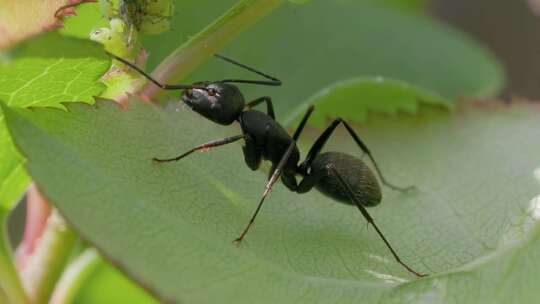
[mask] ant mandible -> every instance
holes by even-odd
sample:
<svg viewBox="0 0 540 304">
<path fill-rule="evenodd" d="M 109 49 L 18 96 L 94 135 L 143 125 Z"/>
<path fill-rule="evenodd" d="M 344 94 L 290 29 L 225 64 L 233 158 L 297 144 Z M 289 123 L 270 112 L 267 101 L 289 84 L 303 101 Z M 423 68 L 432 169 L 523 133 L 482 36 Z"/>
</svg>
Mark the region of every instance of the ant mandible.
<svg viewBox="0 0 540 304">
<path fill-rule="evenodd" d="M 177 161 L 196 151 L 203 151 L 244 139 L 243 153 L 246 164 L 251 170 L 257 170 L 263 159 L 270 161 L 272 165 L 267 183 L 258 205 L 249 222 L 239 237 L 234 240 L 237 245 L 241 242 L 252 225 L 273 185 L 279 178 L 287 188 L 296 193 L 305 193 L 315 188 L 325 195 L 339 202 L 357 207 L 365 218 L 375 229 L 397 262 L 413 274 L 419 277 L 426 276 L 411 268 L 402 261 L 365 208 L 379 204 L 382 198 L 380 186 L 375 176 L 368 166 L 359 158 L 340 152 L 320 152 L 338 125 L 342 124 L 356 143 L 371 161 L 382 183 L 391 189 L 404 192 L 414 187 L 402 188 L 389 183 L 384 177 L 369 149 L 347 122 L 340 118 L 336 118 L 319 137 L 310 149 L 304 161 L 299 164 L 300 156 L 296 143 L 314 109 L 313 105 L 309 107 L 292 137 L 287 132 L 275 119 L 271 98 L 266 96 L 258 98 L 246 104 L 243 95 L 234 83 L 241 83 L 272 86 L 278 86 L 282 84 L 280 80 L 217 53 L 216 57 L 262 76 L 269 80 L 255 80 L 227 79 L 216 81 L 204 81 L 191 84 L 163 84 L 158 81 L 130 62 L 117 56 L 110 55 L 133 69 L 164 90 L 183 90 L 181 100 L 196 112 L 216 123 L 223 125 L 229 125 L 236 121 L 240 124 L 243 134 L 210 141 L 195 147 L 177 157 L 161 159 L 153 158 L 158 163 Z M 266 113 L 251 109 L 264 101 L 267 107 Z M 299 184 L 296 179 L 297 174 L 302 177 Z"/>
</svg>

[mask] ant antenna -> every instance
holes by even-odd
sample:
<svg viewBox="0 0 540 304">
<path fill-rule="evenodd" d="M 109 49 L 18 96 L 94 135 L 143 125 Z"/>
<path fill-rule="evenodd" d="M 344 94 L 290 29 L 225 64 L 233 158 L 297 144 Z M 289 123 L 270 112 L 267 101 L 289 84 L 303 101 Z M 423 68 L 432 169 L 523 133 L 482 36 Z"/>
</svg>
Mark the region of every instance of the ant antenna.
<svg viewBox="0 0 540 304">
<path fill-rule="evenodd" d="M 140 68 L 134 64 L 120 57 L 105 51 L 105 53 L 135 70 L 149 80 L 159 87 L 165 90 L 172 90 L 193 89 L 197 89 L 208 90 L 206 87 L 198 85 L 171 84 L 164 84 L 155 79 Z"/>
<path fill-rule="evenodd" d="M 265 78 L 271 81 L 255 80 L 229 79 L 222 80 L 217 82 L 226 83 L 242 83 L 262 85 L 273 86 L 281 86 L 282 82 L 278 79 L 274 77 L 259 71 L 253 68 L 227 57 L 220 54 L 215 54 L 214 56 L 225 61 L 240 67 L 247 70 L 264 77 Z"/>
</svg>

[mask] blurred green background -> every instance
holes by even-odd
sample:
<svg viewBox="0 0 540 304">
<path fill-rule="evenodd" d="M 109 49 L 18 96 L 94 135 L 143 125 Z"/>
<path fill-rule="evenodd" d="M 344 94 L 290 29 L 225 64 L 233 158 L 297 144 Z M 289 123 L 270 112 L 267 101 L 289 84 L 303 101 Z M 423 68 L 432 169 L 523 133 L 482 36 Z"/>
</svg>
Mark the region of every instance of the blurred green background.
<svg viewBox="0 0 540 304">
<path fill-rule="evenodd" d="M 492 50 L 505 67 L 508 79 L 508 84 L 505 95 L 516 95 L 538 99 L 540 95 L 540 87 L 538 83 L 540 76 L 540 17 L 534 15 L 525 0 L 514 1 L 510 0 L 437 0 L 432 2 L 431 7 L 432 14 L 474 37 Z"/>
</svg>

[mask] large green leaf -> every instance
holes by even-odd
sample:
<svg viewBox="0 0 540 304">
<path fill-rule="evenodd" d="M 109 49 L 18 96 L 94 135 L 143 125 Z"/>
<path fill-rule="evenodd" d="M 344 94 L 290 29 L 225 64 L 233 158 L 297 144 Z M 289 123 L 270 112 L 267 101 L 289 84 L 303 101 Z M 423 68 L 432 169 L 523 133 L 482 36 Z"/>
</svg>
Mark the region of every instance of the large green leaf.
<svg viewBox="0 0 540 304">
<path fill-rule="evenodd" d="M 401 80 L 437 93 L 446 98 L 453 99 L 458 96 L 482 96 L 494 94 L 502 87 L 504 77 L 498 63 L 488 51 L 465 35 L 420 14 L 414 14 L 376 4 L 372 1 L 358 1 L 354 0 L 336 1 L 313 0 L 301 6 L 285 3 L 269 16 L 241 35 L 221 52 L 284 80 L 284 86 L 276 89 L 257 86 L 243 86 L 249 99 L 264 95 L 271 95 L 277 104 L 277 112 L 281 117 L 320 89 L 337 82 L 352 78 L 380 76 Z M 226 1 L 198 1 L 194 3 L 188 1 L 177 8 L 182 17 L 173 20 L 173 31 L 157 36 L 145 37 L 145 45 L 150 54 L 148 68 L 152 68 L 180 44 L 223 11 L 230 3 Z M 210 60 L 188 80 L 215 79 L 231 77 L 255 77 L 238 68 L 216 60 Z"/>
<path fill-rule="evenodd" d="M 401 185 L 415 184 L 419 190 L 405 195 L 384 189 L 383 203 L 370 211 L 403 259 L 419 271 L 430 273 L 431 277 L 417 281 L 394 261 L 380 240 L 355 209 L 338 204 L 314 191 L 301 195 L 290 193 L 280 185 L 275 187 L 249 235 L 239 249 L 231 243 L 246 223 L 263 188 L 266 175 L 246 169 L 239 145 L 230 145 L 205 154 L 197 154 L 174 164 L 156 165 L 149 159 L 176 155 L 201 142 L 240 132 L 237 128 L 221 128 L 184 109 L 174 111 L 135 101 L 126 111 L 109 102 L 100 102 L 96 107 L 80 104 L 68 104 L 69 112 L 54 109 L 15 110 L 6 108 L 8 124 L 18 146 L 29 159 L 28 168 L 42 190 L 79 232 L 126 272 L 164 299 L 197 303 L 297 303 L 400 303 L 410 301 L 429 303 L 480 303 L 534 303 L 527 300 L 539 298 L 538 285 L 540 230 L 537 224 L 522 239 L 523 227 L 531 225 L 527 209 L 540 188 L 533 174 L 540 162 L 540 113 L 531 105 L 523 103 L 506 107 L 481 104 L 462 105 L 452 117 L 440 109 L 424 110 L 418 115 L 374 118 L 360 131 L 388 178 Z M 342 134 L 329 144 L 329 148 L 360 154 L 353 142 Z"/>
</svg>

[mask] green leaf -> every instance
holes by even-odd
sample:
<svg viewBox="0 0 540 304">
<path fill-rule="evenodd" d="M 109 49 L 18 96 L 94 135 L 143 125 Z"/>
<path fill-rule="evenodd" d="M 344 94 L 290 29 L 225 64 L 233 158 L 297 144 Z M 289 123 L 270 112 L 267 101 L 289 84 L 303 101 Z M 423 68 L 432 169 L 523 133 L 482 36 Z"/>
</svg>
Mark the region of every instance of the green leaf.
<svg viewBox="0 0 540 304">
<path fill-rule="evenodd" d="M 69 36 L 88 39 L 91 32 L 96 29 L 102 27 L 108 27 L 108 22 L 102 15 L 100 8 L 100 3 L 95 2 L 79 4 L 76 8 L 76 15 L 74 16 L 64 18 L 64 26 L 59 29 L 59 33 Z"/>
<path fill-rule="evenodd" d="M 539 297 L 537 273 L 540 269 L 538 223 L 522 237 L 529 202 L 538 194 L 539 186 L 533 174 L 539 163 L 540 112 L 532 105 L 523 103 L 506 106 L 473 103 L 460 106 L 453 117 L 439 108 L 425 108 L 416 116 L 376 117 L 359 130 L 387 178 L 400 185 L 414 184 L 419 190 L 405 195 L 384 189 L 382 205 L 369 210 L 403 260 L 419 271 L 430 273 L 432 277 L 416 280 L 395 262 L 382 242 L 354 208 L 336 203 L 315 191 L 300 195 L 289 192 L 280 184 L 276 185 L 250 233 L 239 249 L 231 243 L 247 222 L 264 187 L 266 175 L 246 169 L 239 145 L 230 145 L 171 164 L 155 165 L 150 158 L 175 156 L 198 144 L 238 132 L 237 128 L 223 128 L 182 109 L 169 111 L 141 102 L 133 102 L 126 111 L 109 102 L 99 102 L 96 107 L 80 104 L 67 105 L 69 112 L 53 109 L 18 110 L 5 108 L 8 124 L 17 144 L 29 160 L 28 169 L 48 199 L 58 207 L 74 228 L 101 250 L 105 256 L 163 299 L 194 303 L 298 303 L 403 303 L 414 299 L 424 303 L 480 303 L 484 295 L 490 295 L 489 303 L 508 303 L 510 297 L 520 304 Z M 328 148 L 360 155 L 358 147 L 342 132 L 328 144 Z M 519 294 L 512 287 L 519 282 L 528 282 L 519 286 Z"/>
<path fill-rule="evenodd" d="M 453 99 L 459 96 L 489 96 L 499 91 L 505 81 L 500 65 L 490 52 L 467 36 L 426 16 L 411 13 L 366 1 L 347 0 L 343 1 L 331 1 L 313 0 L 301 6 L 285 3 L 272 14 L 262 20 L 220 52 L 277 77 L 283 80 L 284 86 L 276 89 L 257 86 L 242 86 L 248 99 L 264 95 L 271 95 L 275 101 L 278 116 L 282 117 L 310 97 L 313 93 L 331 84 L 351 78 L 379 76 L 401 80 L 437 93 L 446 98 Z M 155 37 L 145 37 L 145 46 L 151 55 L 149 59 L 148 70 L 157 65 L 163 58 L 227 7 L 227 1 L 197 1 L 197 4 L 187 3 L 177 6 L 178 12 L 183 12 L 183 18 L 174 19 L 173 31 Z M 185 81 L 245 77 L 254 78 L 252 74 L 218 60 L 211 60 Z"/>
<path fill-rule="evenodd" d="M 0 99 L 4 100 L 9 106 L 46 106 L 57 105 L 61 102 L 68 101 L 77 101 L 92 102 L 92 96 L 97 95 L 105 88 L 98 80 L 108 68 L 110 61 L 97 43 L 93 43 L 86 40 L 64 37 L 56 33 L 49 33 L 30 41 L 20 48 L 12 62 L 0 66 Z"/>
<path fill-rule="evenodd" d="M 14 146 L 4 123 L 4 118 L 0 111 L 0 222 L 3 223 L 13 204 L 18 200 L 28 184 L 28 178 L 23 167 L 24 158 L 19 154 Z"/>
<path fill-rule="evenodd" d="M 15 57 L 8 63 L 0 66 L 0 99 L 5 101 L 10 106 L 16 107 L 39 106 L 54 106 L 61 107 L 60 103 L 68 101 L 81 101 L 92 102 L 92 96 L 100 93 L 105 87 L 97 80 L 107 69 L 109 62 L 97 44 L 82 40 L 63 37 L 55 33 L 51 33 L 39 37 L 26 43 L 15 53 Z M 8 133 L 4 126 L 4 118 L 0 113 L 0 213 L 6 214 L 25 188 L 28 182 L 28 178 L 22 167 L 24 160 L 12 144 Z"/>
<path fill-rule="evenodd" d="M 73 101 L 81 101 L 92 102 L 92 96 L 100 93 L 105 87 L 97 80 L 107 69 L 109 62 L 97 44 L 82 40 L 63 37 L 55 33 L 51 33 L 39 37 L 26 43 L 15 53 L 15 57 L 8 63 L 0 66 L 0 99 L 5 101 L 10 106 L 16 107 L 39 106 L 55 106 L 60 107 L 60 102 Z M 11 140 L 4 126 L 3 117 L 0 113 L 0 212 L 7 212 L 18 198 L 26 186 L 28 179 L 22 167 L 24 159 L 19 155 L 15 147 L 11 144 Z"/>
<path fill-rule="evenodd" d="M 38 106 L 52 106 L 61 107 L 60 103 L 67 101 L 81 101 L 92 102 L 92 96 L 100 93 L 105 87 L 97 80 L 106 70 L 110 62 L 105 56 L 97 44 L 82 40 L 63 37 L 55 33 L 50 33 L 28 41 L 13 52 L 13 56 L 8 63 L 0 64 L 0 100 L 4 100 L 10 106 L 15 107 Z M 5 237 L 5 223 L 8 213 L 20 197 L 27 186 L 29 179 L 23 167 L 24 159 L 13 145 L 10 137 L 5 127 L 3 115 L 0 111 L 0 236 Z M 12 268 L 11 279 L 1 274 L 0 280 L 16 280 L 16 276 L 12 265 L 8 266 L 11 258 L 10 247 L 6 243 L 0 245 L 0 259 L 4 269 Z M 7 242 L 7 238 L 1 238 L 0 242 Z"/>
<path fill-rule="evenodd" d="M 427 90 L 396 80 L 382 78 L 356 78 L 337 83 L 326 88 L 315 94 L 305 102 L 305 106 L 299 107 L 297 111 L 291 113 L 284 119 L 286 126 L 295 119 L 300 119 L 309 105 L 315 105 L 317 109 L 310 118 L 310 124 L 321 128 L 325 126 L 329 117 L 341 117 L 352 122 L 363 122 L 367 119 L 368 113 L 374 113 L 392 115 L 399 113 L 415 114 L 422 105 L 438 106 L 448 110 L 453 108 L 453 102 Z"/>
</svg>

